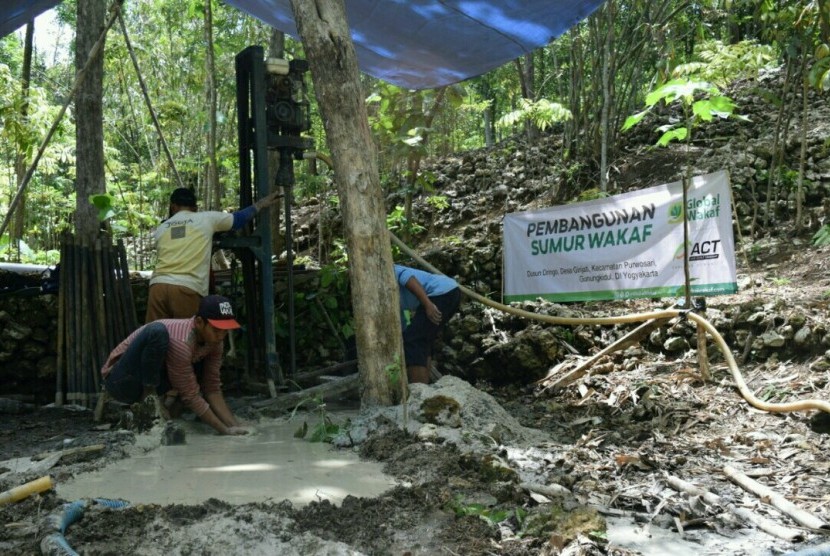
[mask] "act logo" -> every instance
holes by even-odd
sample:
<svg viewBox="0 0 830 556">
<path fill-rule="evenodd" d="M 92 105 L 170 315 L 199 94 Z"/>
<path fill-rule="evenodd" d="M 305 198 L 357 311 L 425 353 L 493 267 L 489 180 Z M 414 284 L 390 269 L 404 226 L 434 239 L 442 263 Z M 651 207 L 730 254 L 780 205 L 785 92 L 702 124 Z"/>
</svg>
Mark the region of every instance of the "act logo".
<svg viewBox="0 0 830 556">
<path fill-rule="evenodd" d="M 718 240 L 707 240 L 693 243 L 689 251 L 689 261 L 716 259 L 720 257 L 719 253 L 721 240 L 717 239 Z M 684 253 L 683 244 L 681 244 L 675 252 L 674 258 L 680 260 L 684 259 Z"/>
</svg>

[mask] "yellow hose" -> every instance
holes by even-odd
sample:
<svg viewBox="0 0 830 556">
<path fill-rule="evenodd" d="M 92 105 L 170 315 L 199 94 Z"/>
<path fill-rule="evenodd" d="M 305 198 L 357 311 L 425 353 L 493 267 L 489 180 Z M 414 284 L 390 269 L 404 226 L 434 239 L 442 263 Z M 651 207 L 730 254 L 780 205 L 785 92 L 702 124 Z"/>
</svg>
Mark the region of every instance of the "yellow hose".
<svg viewBox="0 0 830 556">
<path fill-rule="evenodd" d="M 51 476 L 45 476 L 11 489 L 0 493 L 0 506 L 20 501 L 35 493 L 43 492 L 51 489 L 55 486 Z"/>
<path fill-rule="evenodd" d="M 664 319 L 685 316 L 709 333 L 723 354 L 740 394 L 751 405 L 762 410 L 775 413 L 814 410 L 830 413 L 830 402 L 816 399 L 807 399 L 784 403 L 770 403 L 759 399 L 751 392 L 741 374 L 736 361 L 725 340 L 709 321 L 694 312 L 675 309 L 670 309 L 612 317 L 588 318 L 561 317 L 546 315 L 540 315 L 493 301 L 460 284 L 460 289 L 464 294 L 481 303 L 501 311 L 521 317 L 557 325 L 575 326 L 580 325 L 611 325 L 624 323 L 641 322 L 656 319 Z M 391 240 L 406 253 L 430 272 L 443 274 L 417 254 L 390 231 Z"/>
</svg>

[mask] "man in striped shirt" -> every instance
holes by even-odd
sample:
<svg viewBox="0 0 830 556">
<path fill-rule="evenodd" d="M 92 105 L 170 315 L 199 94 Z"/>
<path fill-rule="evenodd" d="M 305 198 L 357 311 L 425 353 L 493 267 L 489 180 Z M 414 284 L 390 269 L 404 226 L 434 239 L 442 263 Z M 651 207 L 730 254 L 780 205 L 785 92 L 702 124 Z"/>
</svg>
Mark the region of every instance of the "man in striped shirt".
<svg viewBox="0 0 830 556">
<path fill-rule="evenodd" d="M 106 392 L 120 402 L 131 404 L 142 400 L 149 395 L 164 396 L 171 391 L 203 421 L 223 435 L 245 435 L 248 431 L 233 414 L 224 399 L 221 388 L 220 370 L 223 356 L 224 339 L 229 330 L 241 328 L 234 316 L 232 305 L 227 298 L 215 294 L 203 298 L 195 317 L 184 319 L 165 319 L 149 323 L 137 329 L 111 352 L 101 371 Z M 168 407 L 174 399 L 166 399 L 162 407 Z"/>
</svg>

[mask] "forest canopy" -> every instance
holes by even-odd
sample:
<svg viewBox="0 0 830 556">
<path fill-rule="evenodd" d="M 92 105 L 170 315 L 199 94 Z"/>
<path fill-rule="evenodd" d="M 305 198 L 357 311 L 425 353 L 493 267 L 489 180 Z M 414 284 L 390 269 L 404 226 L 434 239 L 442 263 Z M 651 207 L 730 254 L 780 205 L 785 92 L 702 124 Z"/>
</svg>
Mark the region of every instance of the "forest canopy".
<svg viewBox="0 0 830 556">
<path fill-rule="evenodd" d="M 424 160 L 493 145 L 508 136 L 554 133 L 562 135 L 561 164 L 585 190 L 613 191 L 610 168 L 620 153 L 627 119 L 637 113 L 656 131 L 669 120 L 661 110 L 675 99 L 664 96 L 643 112 L 650 95 L 670 82 L 702 83 L 721 94 L 735 82 L 780 69 L 790 87 L 830 88 L 830 19 L 828 2 L 708 1 L 611 1 L 547 46 L 479 77 L 435 90 L 409 91 L 367 76 L 362 77 L 370 124 L 378 152 L 381 183 L 387 193 L 428 196 L 442 202 L 428 175 L 419 171 Z M 115 24 L 106 40 L 103 111 L 106 195 L 93 200 L 117 238 L 144 238 L 165 214 L 169 192 L 180 183 L 196 188 L 205 208 L 228 209 L 238 205 L 238 166 L 234 56 L 254 43 L 282 51 L 287 59 L 304 59 L 301 43 L 278 35 L 262 23 L 221 2 L 206 0 L 150 0 L 123 4 L 123 29 Z M 75 75 L 72 53 L 76 13 L 74 0 L 67 0 L 56 9 L 62 39 L 48 49 L 34 48 L 28 66 L 24 28 L 0 40 L 0 213 L 5 215 L 25 172 L 67 96 Z M 42 156 L 8 230 L 0 240 L 0 261 L 54 263 L 57 259 L 61 232 L 72 228 L 75 203 L 75 122 L 71 106 Z M 297 165 L 296 199 L 337 203 L 328 175 L 316 175 L 309 166 Z M 312 127 L 309 134 L 318 150 L 326 151 L 325 135 L 312 93 Z M 147 93 L 175 165 L 171 167 L 141 89 L 139 74 L 146 85 Z M 146 268 L 153 263 L 138 248 L 130 252 L 135 268 Z M 668 139 L 684 140 L 688 125 L 675 125 Z M 400 225 L 407 215 L 395 218 L 397 207 L 390 207 L 390 226 Z M 215 152 L 215 179 L 211 171 L 210 152 Z M 711 89 L 695 89 L 694 98 Z"/>
</svg>

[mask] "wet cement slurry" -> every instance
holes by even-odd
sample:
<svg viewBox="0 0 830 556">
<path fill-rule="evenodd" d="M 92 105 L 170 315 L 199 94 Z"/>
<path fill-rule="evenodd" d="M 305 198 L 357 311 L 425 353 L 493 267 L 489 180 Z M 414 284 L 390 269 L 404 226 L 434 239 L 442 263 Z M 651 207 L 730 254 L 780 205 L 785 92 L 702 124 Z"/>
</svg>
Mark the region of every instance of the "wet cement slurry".
<svg viewBox="0 0 830 556">
<path fill-rule="evenodd" d="M 363 461 L 352 451 L 334 449 L 330 444 L 313 442 L 293 437 L 302 420 L 289 421 L 271 420 L 255 424 L 253 434 L 245 436 L 219 436 L 200 424 L 185 422 L 186 444 L 174 446 L 157 446 L 126 459 L 112 462 L 96 472 L 77 475 L 69 483 L 56 485 L 58 494 L 69 501 L 85 498 L 100 498 L 125 500 L 135 504 L 199 504 L 213 497 L 234 504 L 240 503 L 289 500 L 297 507 L 313 501 L 327 499 L 338 506 L 347 495 L 367 497 L 376 496 L 395 485 L 394 479 L 384 474 L 379 463 Z M 159 429 L 152 429 L 138 444 L 156 445 L 161 434 Z"/>
</svg>

